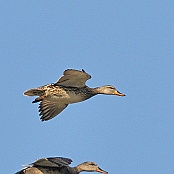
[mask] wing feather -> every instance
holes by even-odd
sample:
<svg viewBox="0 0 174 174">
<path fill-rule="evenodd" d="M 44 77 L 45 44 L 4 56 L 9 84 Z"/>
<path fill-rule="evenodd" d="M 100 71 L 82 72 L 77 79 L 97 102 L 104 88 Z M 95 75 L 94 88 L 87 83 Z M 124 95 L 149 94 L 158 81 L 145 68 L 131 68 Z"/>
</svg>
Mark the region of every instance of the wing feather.
<svg viewBox="0 0 174 174">
<path fill-rule="evenodd" d="M 59 103 L 48 100 L 46 99 L 48 98 L 44 98 L 40 103 L 39 106 L 39 110 L 40 114 L 38 114 L 42 117 L 40 118 L 42 121 L 46 121 L 49 120 L 53 118 L 65 109 L 68 105 L 63 103 Z"/>
<path fill-rule="evenodd" d="M 82 71 L 70 69 L 68 69 L 64 71 L 63 76 L 61 76 L 55 84 L 56 85 L 68 86 L 75 87 L 84 87 L 87 80 L 91 78 L 91 76 L 82 69 Z"/>
<path fill-rule="evenodd" d="M 50 158 L 44 158 L 36 160 L 34 163 L 32 163 L 33 166 L 37 166 L 48 167 L 56 167 L 60 168 L 58 167 L 69 166 L 67 165 L 71 164 L 72 160 L 68 158 L 58 157 L 52 157 Z"/>
</svg>

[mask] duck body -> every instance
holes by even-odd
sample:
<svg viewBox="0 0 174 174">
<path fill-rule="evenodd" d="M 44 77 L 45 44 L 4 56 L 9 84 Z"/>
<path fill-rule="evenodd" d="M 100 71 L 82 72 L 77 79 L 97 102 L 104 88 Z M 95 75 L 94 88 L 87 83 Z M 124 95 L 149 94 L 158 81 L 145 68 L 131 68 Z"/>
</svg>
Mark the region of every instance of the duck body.
<svg viewBox="0 0 174 174">
<path fill-rule="evenodd" d="M 48 167 L 34 166 L 36 167 L 32 166 L 28 166 L 30 167 L 27 167 L 24 169 L 16 173 L 17 174 L 78 174 L 80 173 L 76 170 L 78 169 L 67 167 L 63 167 L 59 168 L 55 167 Z"/>
<path fill-rule="evenodd" d="M 29 166 L 28 166 L 15 174 L 78 174 L 83 171 L 92 172 L 99 172 L 105 174 L 107 174 L 107 172 L 98 167 L 98 166 L 96 163 L 92 162 L 85 162 L 75 167 L 70 167 L 69 164 L 71 164 L 72 160 L 68 158 L 57 157 L 53 157 L 51 158 L 42 158 L 37 160 Z"/>
<path fill-rule="evenodd" d="M 96 95 L 90 88 L 86 86 L 82 87 L 74 87 L 68 86 L 70 87 L 58 85 L 53 84 L 49 84 L 35 89 L 31 89 L 31 91 L 35 91 L 34 93 L 40 96 L 41 97 L 36 98 L 33 102 L 34 103 L 41 101 L 43 98 L 44 97 L 48 97 L 50 101 L 51 100 L 57 102 L 61 102 L 66 104 L 70 104 L 80 102 L 88 99 L 95 95 Z"/>
<path fill-rule="evenodd" d="M 39 96 L 33 102 L 33 103 L 40 102 L 39 106 L 39 110 L 42 122 L 43 121 L 50 120 L 64 110 L 68 105 L 69 104 L 80 102 L 88 99 L 98 94 L 116 95 L 121 96 L 125 96 L 125 95 L 116 90 L 116 88 L 110 85 L 103 86 L 94 88 L 90 88 L 84 84 L 86 81 L 92 77 L 84 71 L 74 70 L 68 69 L 70 70 L 65 70 L 63 76 L 55 83 L 46 85 L 36 88 L 30 89 L 24 92 L 24 95 L 31 96 Z"/>
</svg>

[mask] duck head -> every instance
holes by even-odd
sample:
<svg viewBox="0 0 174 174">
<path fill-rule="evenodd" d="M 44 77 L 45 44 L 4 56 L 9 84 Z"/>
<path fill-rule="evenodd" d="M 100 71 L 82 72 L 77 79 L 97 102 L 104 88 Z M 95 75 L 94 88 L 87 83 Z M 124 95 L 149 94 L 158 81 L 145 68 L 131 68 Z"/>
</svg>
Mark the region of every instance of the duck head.
<svg viewBox="0 0 174 174">
<path fill-rule="evenodd" d="M 118 91 L 115 87 L 110 85 L 105 85 L 107 86 L 103 86 L 95 88 L 95 91 L 99 94 L 114 95 L 120 96 L 124 96 L 126 95 Z"/>
<path fill-rule="evenodd" d="M 79 172 L 83 171 L 92 172 L 97 172 L 105 174 L 109 173 L 103 170 L 99 167 L 98 166 L 96 163 L 92 162 L 85 162 L 77 166 L 77 168 Z"/>
</svg>

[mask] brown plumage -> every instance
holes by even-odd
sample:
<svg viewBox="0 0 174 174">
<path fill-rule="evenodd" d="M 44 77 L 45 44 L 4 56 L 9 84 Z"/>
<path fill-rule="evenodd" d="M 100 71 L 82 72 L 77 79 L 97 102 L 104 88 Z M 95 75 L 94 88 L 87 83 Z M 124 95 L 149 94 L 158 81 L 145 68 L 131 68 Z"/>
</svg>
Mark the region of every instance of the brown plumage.
<svg viewBox="0 0 174 174">
<path fill-rule="evenodd" d="M 15 174 L 78 174 L 83 171 L 92 172 L 99 172 L 105 174 L 107 174 L 107 172 L 101 169 L 96 163 L 92 162 L 85 162 L 76 166 L 77 167 L 70 167 L 69 164 L 71 164 L 72 160 L 68 158 L 56 157 L 52 157 L 54 158 L 43 158 L 36 161 L 29 166 L 28 166 Z"/>
<path fill-rule="evenodd" d="M 86 81 L 92 77 L 83 70 L 81 71 L 77 70 L 69 69 L 64 71 L 63 76 L 60 77 L 57 82 L 36 88 L 32 89 L 30 89 L 24 92 L 24 95 L 31 96 L 39 96 L 33 102 L 33 103 L 40 102 L 39 106 L 39 110 L 42 122 L 43 121 L 50 120 L 64 110 L 68 105 L 69 104 L 83 101 L 88 99 L 98 94 L 105 94 L 112 95 L 125 96 L 125 95 L 116 90 L 116 88 L 110 85 L 102 86 L 103 87 L 89 88 L 89 87 L 85 85 Z"/>
</svg>

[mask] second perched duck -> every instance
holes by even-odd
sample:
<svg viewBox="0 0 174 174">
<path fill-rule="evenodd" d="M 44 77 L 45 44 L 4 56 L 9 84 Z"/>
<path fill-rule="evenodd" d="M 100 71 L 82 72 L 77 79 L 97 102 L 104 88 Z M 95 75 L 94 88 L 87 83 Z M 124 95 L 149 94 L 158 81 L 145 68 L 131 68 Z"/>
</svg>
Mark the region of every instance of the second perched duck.
<svg viewBox="0 0 174 174">
<path fill-rule="evenodd" d="M 56 157 L 52 158 L 43 158 L 36 161 L 30 166 L 29 166 L 18 172 L 15 174 L 78 174 L 83 171 L 92 172 L 99 172 L 105 174 L 107 174 L 107 172 L 98 167 L 98 166 L 96 163 L 92 162 L 85 162 L 75 167 L 70 167 L 69 164 L 71 164 L 72 160 L 68 158 Z"/>
<path fill-rule="evenodd" d="M 70 69 L 68 69 L 64 71 L 63 76 L 60 77 L 57 82 L 36 88 L 32 89 L 30 89 L 24 92 L 24 95 L 31 96 L 40 96 L 34 100 L 33 103 L 40 102 L 39 106 L 39 110 L 41 118 L 42 121 L 46 121 L 51 119 L 57 115 L 62 111 L 68 106 L 68 104 L 79 102 L 86 100 L 98 94 L 116 95 L 121 96 L 125 96 L 125 94 L 120 93 L 116 88 L 110 85 L 103 86 L 94 88 L 89 88 L 89 87 L 85 85 L 86 81 L 92 77 L 88 74 L 82 69 L 82 71 Z"/>
</svg>

